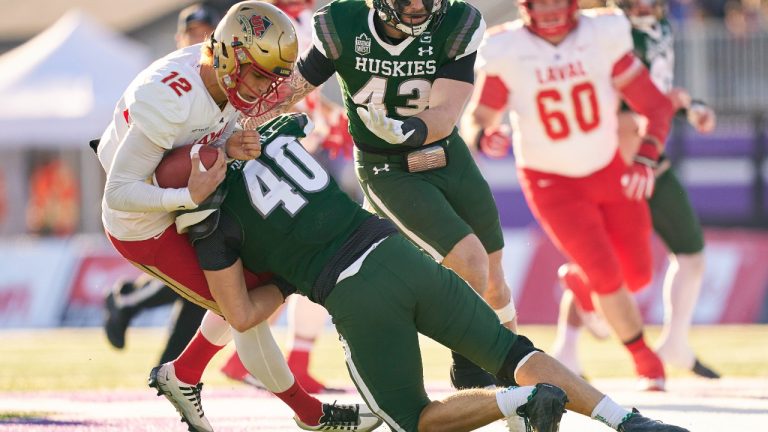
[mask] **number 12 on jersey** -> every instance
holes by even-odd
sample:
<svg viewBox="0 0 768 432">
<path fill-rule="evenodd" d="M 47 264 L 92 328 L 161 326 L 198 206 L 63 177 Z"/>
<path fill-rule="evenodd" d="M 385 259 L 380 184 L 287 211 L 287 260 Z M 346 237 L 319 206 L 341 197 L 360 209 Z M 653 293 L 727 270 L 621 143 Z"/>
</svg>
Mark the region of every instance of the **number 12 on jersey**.
<svg viewBox="0 0 768 432">
<path fill-rule="evenodd" d="M 573 108 L 576 123 L 582 132 L 588 132 L 597 128 L 600 122 L 600 115 L 595 88 L 591 82 L 583 82 L 572 87 L 566 100 L 558 89 L 545 89 L 537 93 L 536 100 L 539 116 L 548 137 L 553 140 L 560 140 L 568 138 L 571 133 L 571 122 L 566 114 L 571 111 L 568 106 L 569 103 Z"/>
</svg>

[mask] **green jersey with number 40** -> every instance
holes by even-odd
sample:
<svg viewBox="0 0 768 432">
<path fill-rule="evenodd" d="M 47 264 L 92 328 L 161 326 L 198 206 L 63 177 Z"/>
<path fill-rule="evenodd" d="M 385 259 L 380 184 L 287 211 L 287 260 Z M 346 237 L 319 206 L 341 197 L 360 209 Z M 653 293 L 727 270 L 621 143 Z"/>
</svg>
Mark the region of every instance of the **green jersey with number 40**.
<svg viewBox="0 0 768 432">
<path fill-rule="evenodd" d="M 372 102 L 379 106 L 385 106 L 389 117 L 401 120 L 415 115 L 427 109 L 432 85 L 441 66 L 475 52 L 480 44 L 485 28 L 485 23 L 478 9 L 462 1 L 451 1 L 442 20 L 436 28 L 432 26 L 425 32 L 415 37 L 408 37 L 395 45 L 379 36 L 374 26 L 375 11 L 362 0 L 337 0 L 318 10 L 314 17 L 313 42 L 315 47 L 333 62 L 341 88 L 350 124 L 350 132 L 356 142 L 363 143 L 369 147 L 391 149 L 392 145 L 371 133 L 357 115 L 356 108 Z"/>
<path fill-rule="evenodd" d="M 271 271 L 290 281 L 301 292 L 308 295 L 320 272 L 355 230 L 371 215 L 348 197 L 325 170 L 296 139 L 305 136 L 305 128 L 308 123 L 305 114 L 285 114 L 259 127 L 262 145 L 262 155 L 257 159 L 249 161 L 236 161 L 230 164 L 226 179 L 227 195 L 220 207 L 240 221 L 246 241 L 240 253 L 244 263 L 254 272 Z M 258 262 L 259 268 L 252 267 Z"/>
</svg>

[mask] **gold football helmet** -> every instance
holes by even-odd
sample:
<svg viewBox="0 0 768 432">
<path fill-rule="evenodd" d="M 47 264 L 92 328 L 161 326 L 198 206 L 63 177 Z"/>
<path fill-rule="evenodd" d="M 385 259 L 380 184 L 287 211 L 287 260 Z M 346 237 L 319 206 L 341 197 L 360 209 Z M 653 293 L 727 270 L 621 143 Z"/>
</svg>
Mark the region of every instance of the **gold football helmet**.
<svg viewBox="0 0 768 432">
<path fill-rule="evenodd" d="M 278 102 L 277 88 L 291 73 L 298 55 L 298 45 L 296 32 L 288 17 L 274 5 L 259 1 L 243 1 L 232 6 L 217 26 L 210 40 L 213 56 L 213 66 L 216 72 L 219 84 L 225 92 L 230 103 L 245 115 L 256 116 L 263 114 Z M 256 73 L 272 82 L 260 95 L 249 88 L 250 94 L 257 94 L 256 99 L 250 100 L 242 96 L 239 91 L 242 85 L 248 87 L 241 78 L 250 73 Z"/>
</svg>

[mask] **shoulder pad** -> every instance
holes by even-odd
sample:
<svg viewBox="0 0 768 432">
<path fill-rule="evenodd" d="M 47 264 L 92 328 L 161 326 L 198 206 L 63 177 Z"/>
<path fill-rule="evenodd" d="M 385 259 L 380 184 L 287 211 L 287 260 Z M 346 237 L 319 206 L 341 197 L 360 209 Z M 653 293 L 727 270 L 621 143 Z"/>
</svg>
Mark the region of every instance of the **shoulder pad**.
<svg viewBox="0 0 768 432">
<path fill-rule="evenodd" d="M 332 60 L 336 60 L 341 56 L 342 50 L 342 44 L 335 26 L 332 13 L 332 8 L 339 3 L 333 2 L 317 10 L 313 17 L 313 44 L 328 58 Z"/>
<path fill-rule="evenodd" d="M 444 45 L 447 57 L 459 59 L 476 51 L 481 42 L 486 29 L 486 25 L 484 20 L 480 11 L 470 4 L 463 2 L 451 2 L 446 12 L 446 16 L 445 20 L 441 25 L 451 25 L 452 29 L 449 34 Z"/>
<path fill-rule="evenodd" d="M 158 79 L 153 79 L 138 85 L 126 94 L 126 103 L 131 121 L 139 127 L 145 135 L 158 145 L 165 148 L 171 148 L 172 144 L 177 132 L 181 126 L 189 118 L 191 107 L 191 101 L 189 97 L 184 97 L 185 94 L 179 95 L 169 86 L 163 83 Z"/>
<path fill-rule="evenodd" d="M 314 126 L 310 119 L 305 113 L 291 113 L 283 114 L 258 127 L 258 130 L 261 135 L 262 145 L 270 142 L 275 138 L 279 136 L 292 136 L 298 138 L 306 137 L 310 133 Z"/>
</svg>

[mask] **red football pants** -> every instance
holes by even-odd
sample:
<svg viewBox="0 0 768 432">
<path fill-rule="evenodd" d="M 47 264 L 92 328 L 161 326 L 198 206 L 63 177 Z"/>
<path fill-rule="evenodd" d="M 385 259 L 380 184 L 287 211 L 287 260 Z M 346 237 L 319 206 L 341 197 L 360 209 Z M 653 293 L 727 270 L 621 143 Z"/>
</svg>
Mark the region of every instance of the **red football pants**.
<svg viewBox="0 0 768 432">
<path fill-rule="evenodd" d="M 634 201 L 625 198 L 620 180 L 627 167 L 617 153 L 612 162 L 604 168 L 586 177 L 572 178 L 523 168 L 518 170 L 521 186 L 529 206 L 542 227 L 556 246 L 583 275 L 587 291 L 573 290 L 578 301 L 586 310 L 592 310 L 589 293 L 606 294 L 614 292 L 626 285 L 633 292 L 640 290 L 650 281 L 652 274 L 652 259 L 650 245 L 651 224 L 648 206 L 646 200 Z"/>
<path fill-rule="evenodd" d="M 178 234 L 174 223 L 157 237 L 139 241 L 124 241 L 115 238 L 107 232 L 107 237 L 119 253 L 142 271 L 162 281 L 183 297 L 192 302 L 221 315 L 220 311 L 212 296 L 194 250 L 189 242 L 186 234 Z M 263 284 L 273 277 L 270 273 L 263 273 L 255 274 L 245 270 L 246 285 L 250 288 L 254 288 Z"/>
</svg>

